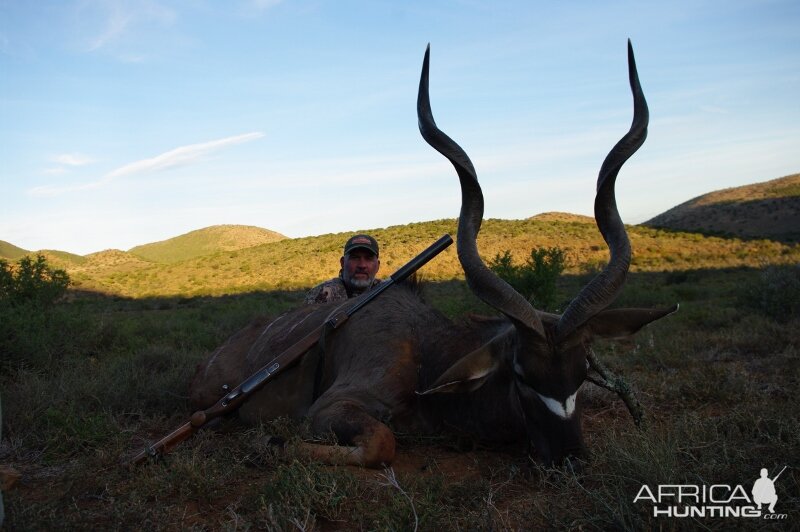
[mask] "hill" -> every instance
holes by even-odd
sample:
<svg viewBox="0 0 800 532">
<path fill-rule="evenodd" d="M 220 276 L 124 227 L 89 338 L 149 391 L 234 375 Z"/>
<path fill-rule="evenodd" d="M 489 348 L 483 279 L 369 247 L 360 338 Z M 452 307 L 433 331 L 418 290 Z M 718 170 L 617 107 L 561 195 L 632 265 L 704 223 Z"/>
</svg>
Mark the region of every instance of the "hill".
<svg viewBox="0 0 800 532">
<path fill-rule="evenodd" d="M 0 259 L 4 259 L 10 261 L 16 261 L 27 255 L 43 255 L 47 260 L 50 265 L 58 268 L 67 269 L 84 263 L 86 259 L 82 256 L 66 252 L 55 250 L 49 250 L 29 251 L 4 241 L 0 241 Z"/>
<path fill-rule="evenodd" d="M 673 208 L 642 224 L 652 227 L 709 234 L 728 235 L 743 238 L 765 238 L 785 242 L 800 242 L 800 174 L 795 174 L 770 181 L 712 192 L 695 198 Z"/>
<path fill-rule="evenodd" d="M 586 223 L 594 225 L 595 221 L 593 217 L 563 212 L 557 212 L 553 211 L 538 214 L 528 218 L 528 220 L 534 220 L 544 222 L 569 222 Z"/>
<path fill-rule="evenodd" d="M 0 240 L 0 259 L 16 260 L 30 253 L 30 252 L 26 250 L 13 245 L 5 241 Z"/>
<path fill-rule="evenodd" d="M 353 233 L 339 233 L 291 239 L 235 250 L 219 252 L 172 263 L 155 263 L 115 250 L 89 255 L 85 263 L 68 270 L 77 288 L 134 297 L 218 295 L 277 289 L 305 289 L 338 273 L 342 244 Z M 760 267 L 763 263 L 800 262 L 800 246 L 765 240 L 744 240 L 662 230 L 639 226 L 628 226 L 633 250 L 632 271 L 667 271 L 744 266 Z M 479 250 L 484 260 L 489 261 L 503 251 L 510 250 L 518 263 L 524 261 L 534 247 L 559 247 L 566 252 L 569 263 L 568 274 L 597 271 L 608 259 L 607 248 L 595 225 L 582 216 L 566 221 L 534 218 L 524 220 L 486 219 L 478 239 Z M 382 245 L 380 276 L 388 276 L 444 233 L 456 236 L 456 219 L 447 219 L 378 229 L 368 230 Z M 427 280 L 444 280 L 464 278 L 453 245 L 420 271 Z"/>
<path fill-rule="evenodd" d="M 56 250 L 48 250 L 46 249 L 35 252 L 35 254 L 43 255 L 54 266 L 65 269 L 83 264 L 86 262 L 86 258 L 77 254 Z M 32 251 L 30 254 L 34 254 Z"/>
<path fill-rule="evenodd" d="M 140 258 L 153 262 L 166 264 L 175 263 L 202 256 L 224 251 L 232 251 L 286 239 L 286 237 L 276 232 L 254 226 L 236 225 L 218 225 L 197 230 L 162 241 L 138 246 L 127 251 Z"/>
</svg>

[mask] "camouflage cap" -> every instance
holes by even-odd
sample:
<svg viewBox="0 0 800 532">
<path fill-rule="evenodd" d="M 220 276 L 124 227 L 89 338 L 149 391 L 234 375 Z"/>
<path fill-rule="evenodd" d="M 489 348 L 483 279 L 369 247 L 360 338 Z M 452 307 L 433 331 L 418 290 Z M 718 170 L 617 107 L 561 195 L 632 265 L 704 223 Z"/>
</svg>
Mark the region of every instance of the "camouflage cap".
<svg viewBox="0 0 800 532">
<path fill-rule="evenodd" d="M 345 243 L 344 250 L 344 255 L 346 255 L 355 249 L 362 248 L 370 251 L 377 256 L 379 256 L 379 247 L 377 241 L 371 236 L 363 234 L 359 234 L 352 237 Z"/>
</svg>

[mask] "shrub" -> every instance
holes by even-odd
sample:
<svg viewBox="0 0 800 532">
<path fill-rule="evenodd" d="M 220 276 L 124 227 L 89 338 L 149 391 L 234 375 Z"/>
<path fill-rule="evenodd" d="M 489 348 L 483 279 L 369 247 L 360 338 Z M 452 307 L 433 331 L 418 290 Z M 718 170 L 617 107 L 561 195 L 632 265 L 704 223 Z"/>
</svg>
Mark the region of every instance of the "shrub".
<svg viewBox="0 0 800 532">
<path fill-rule="evenodd" d="M 53 269 L 48 265 L 44 256 L 38 254 L 35 260 L 28 256 L 24 257 L 18 261 L 16 268 L 12 268 L 7 261 L 0 259 L 0 300 L 15 305 L 23 303 L 33 303 L 42 306 L 50 306 L 65 294 L 70 282 L 69 277 L 65 271 L 60 269 Z"/>
<path fill-rule="evenodd" d="M 566 255 L 564 251 L 556 246 L 550 248 L 533 248 L 525 264 L 515 265 L 511 252 L 506 250 L 502 254 L 498 253 L 489 263 L 489 268 L 501 278 L 507 282 L 516 290 L 531 301 L 535 301 L 537 306 L 545 310 L 555 310 L 557 299 L 557 280 L 566 267 Z"/>
<path fill-rule="evenodd" d="M 6 261 L 0 259 L 0 353 L 4 354 L 0 362 L 0 372 L 23 361 L 36 366 L 47 366 L 52 360 L 54 355 L 70 337 L 65 330 L 69 317 L 63 313 L 54 310 L 54 303 L 64 295 L 69 284 L 69 278 L 63 270 L 49 268 L 45 258 L 39 254 L 35 260 L 29 257 L 22 257 L 14 268 Z"/>
</svg>

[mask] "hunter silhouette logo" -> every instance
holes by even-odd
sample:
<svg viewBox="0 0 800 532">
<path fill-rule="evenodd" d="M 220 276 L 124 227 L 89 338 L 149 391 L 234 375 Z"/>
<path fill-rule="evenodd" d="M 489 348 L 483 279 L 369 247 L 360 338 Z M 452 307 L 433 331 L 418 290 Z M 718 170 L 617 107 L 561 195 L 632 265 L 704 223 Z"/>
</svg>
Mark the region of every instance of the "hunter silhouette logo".
<svg viewBox="0 0 800 532">
<path fill-rule="evenodd" d="M 754 483 L 749 496 L 747 490 L 741 485 L 717 484 L 707 485 L 685 484 L 661 484 L 652 488 L 646 484 L 642 486 L 632 502 L 637 503 L 648 501 L 652 504 L 652 517 L 686 518 L 715 517 L 757 518 L 771 520 L 787 520 L 788 514 L 775 514 L 775 506 L 778 500 L 775 483 L 788 466 L 784 466 L 779 473 L 770 479 L 768 468 L 761 468 L 760 477 Z M 767 509 L 761 510 L 763 505 L 767 505 Z"/>
<path fill-rule="evenodd" d="M 760 474 L 760 478 L 756 480 L 751 491 L 754 502 L 760 511 L 762 504 L 769 504 L 768 511 L 774 515 L 774 507 L 777 501 L 777 495 L 774 483 L 787 467 L 785 466 L 772 480 L 768 476 L 768 472 L 767 468 L 762 468 Z"/>
</svg>

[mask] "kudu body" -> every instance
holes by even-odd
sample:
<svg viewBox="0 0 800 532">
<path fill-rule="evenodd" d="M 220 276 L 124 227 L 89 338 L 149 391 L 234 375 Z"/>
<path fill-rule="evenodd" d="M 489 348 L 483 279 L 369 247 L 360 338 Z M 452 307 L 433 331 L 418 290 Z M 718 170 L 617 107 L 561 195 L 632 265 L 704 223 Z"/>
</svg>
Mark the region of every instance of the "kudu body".
<svg viewBox="0 0 800 532">
<path fill-rule="evenodd" d="M 595 206 L 596 222 L 611 251 L 610 263 L 586 286 L 561 315 L 540 312 L 483 264 L 475 245 L 483 214 L 483 197 L 472 163 L 460 147 L 437 128 L 431 113 L 428 92 L 429 49 L 425 56 L 418 100 L 419 126 L 424 139 L 452 162 L 458 174 L 463 196 L 458 228 L 457 251 L 472 293 L 506 316 L 453 322 L 422 301 L 413 285 L 393 287 L 351 319 L 348 324 L 327 337 L 296 366 L 282 374 L 243 405 L 238 414 L 246 423 L 286 416 L 294 418 L 309 416 L 314 432 L 333 432 L 342 446 L 307 445 L 308 452 L 317 458 L 376 467 L 392 462 L 395 454 L 395 439 L 389 425 L 399 430 L 427 433 L 455 430 L 482 440 L 531 443 L 540 462 L 550 464 L 584 453 L 578 392 L 587 377 L 587 357 L 592 339 L 626 336 L 675 310 L 625 309 L 606 310 L 620 292 L 630 263 L 630 245 L 615 204 L 614 183 L 621 165 L 643 144 L 649 116 L 629 43 L 629 77 L 634 100 L 634 119 L 630 130 L 608 155 L 600 171 Z M 201 409 L 215 402 L 224 393 L 222 385 L 234 385 L 333 314 L 340 305 L 354 304 L 350 302 L 308 306 L 283 315 L 271 323 L 257 322 L 240 331 L 214 353 L 199 368 L 190 389 L 193 405 Z"/>
</svg>

